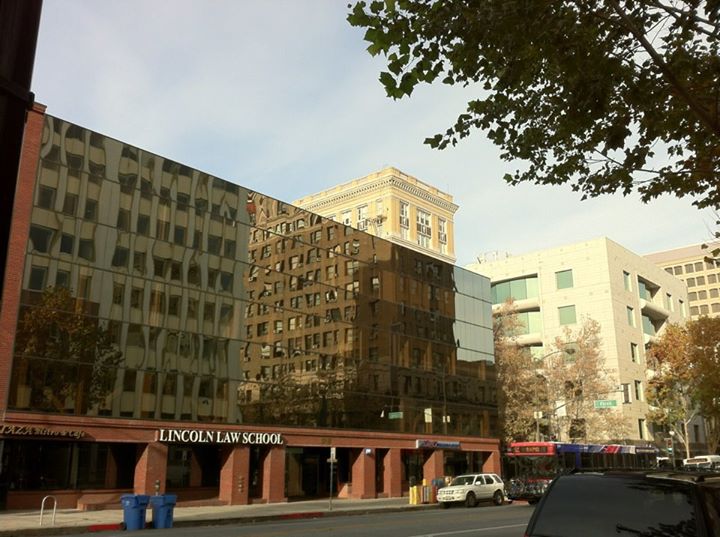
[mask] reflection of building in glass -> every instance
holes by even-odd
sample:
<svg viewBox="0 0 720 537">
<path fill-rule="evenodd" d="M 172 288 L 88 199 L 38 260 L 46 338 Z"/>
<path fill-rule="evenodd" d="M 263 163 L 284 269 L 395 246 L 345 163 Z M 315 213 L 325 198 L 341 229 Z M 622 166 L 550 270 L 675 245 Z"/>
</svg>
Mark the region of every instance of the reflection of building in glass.
<svg viewBox="0 0 720 537">
<path fill-rule="evenodd" d="M 370 175 L 336 186 L 322 192 L 301 198 L 293 204 L 330 219 L 450 263 L 455 263 L 454 244 L 454 215 L 458 208 L 453 202 L 452 196 L 393 167 L 388 167 Z"/>
<path fill-rule="evenodd" d="M 609 375 L 618 390 L 606 396 L 613 401 L 627 424 L 628 441 L 644 442 L 652 438 L 646 418 L 648 407 L 644 393 L 647 380 L 646 347 L 669 322 L 679 322 L 686 317 L 687 291 L 682 283 L 645 259 L 606 238 L 601 238 L 551 249 L 497 259 L 480 260 L 466 268 L 489 276 L 492 282 L 492 300 L 495 308 L 500 308 L 511 298 L 521 321 L 522 332 L 518 335 L 518 342 L 529 349 L 538 360 L 551 353 L 556 338 L 563 338 L 565 329 L 576 330 L 585 316 L 593 319 L 601 325 L 602 352 Z"/>
<path fill-rule="evenodd" d="M 330 447 L 336 448 L 337 472 L 332 491 L 357 498 L 401 495 L 409 481 L 462 471 L 499 470 L 489 280 L 467 271 L 50 116 L 37 109 L 30 115 L 9 254 L 14 264 L 5 281 L 0 340 L 2 348 L 0 399 L 9 401 L 0 430 L 3 445 L 0 483 L 8 483 L 7 506 L 35 505 L 38 497 L 11 491 L 120 489 L 153 492 L 156 480 L 185 499 L 216 497 L 227 503 L 246 503 L 255 498 L 271 501 L 327 494 L 330 486 L 327 462 Z M 79 496 L 68 492 L 66 504 L 76 506 Z"/>
</svg>

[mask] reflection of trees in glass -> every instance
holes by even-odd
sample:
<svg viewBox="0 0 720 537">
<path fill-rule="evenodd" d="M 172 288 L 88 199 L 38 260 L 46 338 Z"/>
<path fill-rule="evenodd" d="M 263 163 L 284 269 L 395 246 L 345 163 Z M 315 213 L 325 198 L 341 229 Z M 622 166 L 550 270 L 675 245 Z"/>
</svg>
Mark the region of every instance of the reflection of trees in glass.
<svg viewBox="0 0 720 537">
<path fill-rule="evenodd" d="M 255 423 L 281 423 L 287 425 L 326 427 L 340 427 L 343 421 L 342 412 L 343 393 L 342 384 L 334 371 L 323 371 L 313 373 L 302 373 L 284 372 L 274 379 L 263 381 L 253 381 L 258 383 L 259 401 L 246 405 L 244 409 L 244 421 Z"/>
<path fill-rule="evenodd" d="M 30 408 L 85 414 L 88 409 L 96 405 L 111 391 L 117 366 L 122 355 L 107 329 L 100 325 L 97 318 L 87 315 L 84 308 L 85 302 L 75 299 L 66 288 L 50 287 L 43 292 L 38 304 L 25 309 L 18 324 L 15 347 L 17 384 L 26 384 L 30 390 Z"/>
</svg>

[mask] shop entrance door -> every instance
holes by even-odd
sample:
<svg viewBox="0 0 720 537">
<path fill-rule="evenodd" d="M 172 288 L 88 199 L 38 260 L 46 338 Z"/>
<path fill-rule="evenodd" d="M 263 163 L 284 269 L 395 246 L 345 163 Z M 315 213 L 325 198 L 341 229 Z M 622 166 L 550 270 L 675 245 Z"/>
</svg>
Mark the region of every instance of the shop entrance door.
<svg viewBox="0 0 720 537">
<path fill-rule="evenodd" d="M 319 467 L 320 469 L 320 462 L 317 455 L 310 455 L 304 457 L 302 468 L 302 488 L 306 496 L 315 497 L 319 494 L 320 480 L 321 482 Z"/>
<path fill-rule="evenodd" d="M 385 480 L 384 476 L 385 468 L 384 464 L 385 458 L 388 452 L 388 449 L 376 449 L 375 453 L 376 479 L 376 493 L 378 497 L 384 496 L 384 488 Z"/>
</svg>

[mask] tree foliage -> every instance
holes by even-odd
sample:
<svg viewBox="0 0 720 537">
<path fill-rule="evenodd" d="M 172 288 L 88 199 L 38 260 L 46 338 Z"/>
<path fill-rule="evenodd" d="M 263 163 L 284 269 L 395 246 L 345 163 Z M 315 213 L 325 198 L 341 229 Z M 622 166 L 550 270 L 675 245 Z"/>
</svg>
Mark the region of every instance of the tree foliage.
<svg viewBox="0 0 720 537">
<path fill-rule="evenodd" d="M 626 195 L 636 189 L 646 202 L 664 194 L 695 196 L 697 207 L 720 207 L 720 60 L 719 55 L 720 1 L 608 0 L 581 2 L 574 0 L 363 0 L 349 6 L 348 22 L 365 29 L 371 55 L 385 55 L 388 69 L 379 75 L 389 97 L 396 99 L 411 95 L 417 85 L 436 82 L 477 87 L 478 96 L 446 131 L 424 140 L 432 147 L 443 149 L 481 128 L 500 149 L 505 161 L 526 161 L 525 169 L 505 176 L 507 183 L 569 184 L 585 198 L 618 192 Z"/>
<path fill-rule="evenodd" d="M 648 400 L 653 407 L 650 417 L 654 422 L 675 432 L 678 439 L 685 447 L 686 455 L 689 456 L 688 425 L 695 416 L 701 416 L 705 425 L 707 446 L 710 453 L 715 453 L 720 443 L 720 355 L 720 318 L 701 317 L 682 326 L 669 325 L 658 340 L 650 348 L 648 363 L 654 374 L 650 382 Z"/>
<path fill-rule="evenodd" d="M 517 341 L 519 323 L 511 300 L 494 315 L 494 342 L 498 389 L 498 414 L 502 438 L 505 442 L 529 440 L 535 439 L 534 434 L 535 423 L 534 412 L 540 410 L 542 389 L 535 371 L 535 365 L 528 350 L 520 347 Z"/>
<path fill-rule="evenodd" d="M 671 324 L 666 327 L 659 339 L 650 346 L 647 357 L 647 364 L 651 372 L 646 395 L 650 410 L 647 416 L 650 421 L 674 433 L 679 443 L 684 446 L 685 453 L 689 458 L 688 424 L 697 416 L 697 406 L 693 396 L 692 388 L 694 373 L 689 353 L 691 346 L 689 334 L 686 326 Z"/>
<path fill-rule="evenodd" d="M 596 409 L 593 401 L 612 399 L 616 397 L 617 387 L 609 375 L 601 349 L 600 324 L 591 318 L 585 318 L 575 331 L 566 328 L 562 337 L 556 338 L 553 346 L 554 350 L 544 359 L 543 368 L 548 390 L 548 414 L 557 418 L 553 429 L 558 438 L 572 441 L 597 442 L 619 441 L 627 438 L 627 427 L 621 411 L 612 408 Z"/>
<path fill-rule="evenodd" d="M 24 378 L 19 380 L 31 388 L 31 406 L 62 412 L 71 411 L 76 414 L 85 414 L 87 410 L 101 401 L 111 390 L 122 354 L 118 349 L 107 329 L 100 324 L 97 318 L 87 314 L 84 301 L 75 299 L 67 288 L 51 287 L 44 290 L 38 304 L 26 308 L 21 317 L 16 335 L 15 352 L 18 359 L 16 369 Z"/>
<path fill-rule="evenodd" d="M 705 425 L 706 439 L 710 453 L 717 452 L 720 439 L 720 318 L 701 317 L 697 320 L 689 323 L 687 327 L 691 346 L 690 352 L 694 375 L 692 381 L 693 395 Z"/>
</svg>

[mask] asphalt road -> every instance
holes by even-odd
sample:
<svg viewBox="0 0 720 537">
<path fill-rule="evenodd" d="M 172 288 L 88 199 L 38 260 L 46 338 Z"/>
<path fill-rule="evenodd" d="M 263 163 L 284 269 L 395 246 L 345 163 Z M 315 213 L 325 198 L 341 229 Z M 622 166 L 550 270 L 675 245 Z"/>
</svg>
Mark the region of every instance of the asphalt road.
<svg viewBox="0 0 720 537">
<path fill-rule="evenodd" d="M 192 536 L 211 537 L 421 537 L 521 537 L 534 508 L 523 503 L 501 506 L 479 506 L 474 508 L 454 507 L 447 509 L 440 508 L 390 513 L 377 513 L 366 515 L 336 516 L 319 518 L 276 521 L 250 524 L 180 527 L 164 530 L 144 530 L 135 535 L 141 537 L 151 531 L 153 537 L 167 536 L 188 537 Z M 104 532 L 98 537 L 129 537 L 128 532 Z"/>
</svg>

